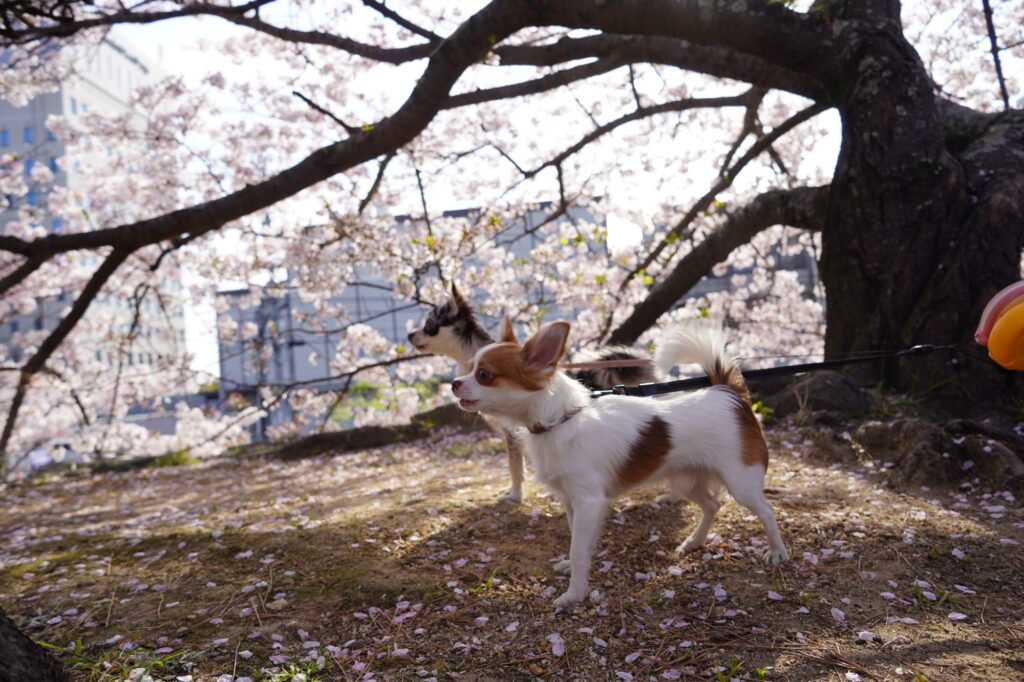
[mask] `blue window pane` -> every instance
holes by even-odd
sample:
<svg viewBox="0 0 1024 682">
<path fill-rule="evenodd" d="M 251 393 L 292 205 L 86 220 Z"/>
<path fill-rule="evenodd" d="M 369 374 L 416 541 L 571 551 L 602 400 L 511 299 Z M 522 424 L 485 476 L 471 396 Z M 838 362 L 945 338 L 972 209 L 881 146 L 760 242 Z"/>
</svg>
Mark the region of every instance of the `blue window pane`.
<svg viewBox="0 0 1024 682">
<path fill-rule="evenodd" d="M 15 333 L 15 332 L 19 331 L 19 322 L 17 321 L 13 321 L 10 323 L 10 327 L 11 333 Z"/>
<path fill-rule="evenodd" d="M 53 142 L 51 141 L 56 141 L 56 137 L 54 133 L 53 132 L 48 130 L 47 133 L 47 140 Z"/>
<path fill-rule="evenodd" d="M 31 172 L 34 166 L 35 160 L 33 159 L 29 159 L 25 161 L 24 168 L 25 174 L 27 175 L 31 174 Z"/>
<path fill-rule="evenodd" d="M 59 232 L 62 228 L 62 220 L 59 218 L 54 218 L 53 221 L 53 228 L 52 228 L 54 232 Z"/>
<path fill-rule="evenodd" d="M 26 201 L 28 205 L 33 207 L 37 205 L 37 198 L 35 190 L 30 190 L 26 196 Z"/>
<path fill-rule="evenodd" d="M 77 113 L 77 103 L 76 99 L 73 97 L 71 98 L 70 99 L 70 108 L 72 113 Z"/>
<path fill-rule="evenodd" d="M 7 128 L 0 130 L 0 145 L 5 147 L 10 146 L 10 134 Z"/>
<path fill-rule="evenodd" d="M 57 159 L 56 157 L 50 157 L 49 160 L 48 165 L 51 171 L 55 173 L 58 172 Z"/>
<path fill-rule="evenodd" d="M 24 143 L 34 143 L 34 128 L 30 126 L 24 127 Z"/>
</svg>

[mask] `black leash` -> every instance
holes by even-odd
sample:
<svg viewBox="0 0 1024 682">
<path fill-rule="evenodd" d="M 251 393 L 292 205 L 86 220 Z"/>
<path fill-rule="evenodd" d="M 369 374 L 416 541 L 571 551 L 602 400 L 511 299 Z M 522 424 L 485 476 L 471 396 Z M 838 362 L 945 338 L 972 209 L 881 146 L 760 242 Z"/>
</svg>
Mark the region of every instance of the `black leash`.
<svg viewBox="0 0 1024 682">
<path fill-rule="evenodd" d="M 923 356 L 928 355 L 939 349 L 949 349 L 954 345 L 938 346 L 927 344 L 920 344 L 904 350 L 883 352 L 851 358 L 839 359 L 754 370 L 742 371 L 744 379 L 757 379 L 795 374 L 851 364 L 901 356 Z M 618 385 L 610 389 L 592 391 L 591 398 L 598 398 L 608 395 L 620 395 L 646 397 L 668 393 L 691 390 L 712 386 L 709 376 L 691 378 L 661 383 L 648 383 L 635 386 Z"/>
</svg>

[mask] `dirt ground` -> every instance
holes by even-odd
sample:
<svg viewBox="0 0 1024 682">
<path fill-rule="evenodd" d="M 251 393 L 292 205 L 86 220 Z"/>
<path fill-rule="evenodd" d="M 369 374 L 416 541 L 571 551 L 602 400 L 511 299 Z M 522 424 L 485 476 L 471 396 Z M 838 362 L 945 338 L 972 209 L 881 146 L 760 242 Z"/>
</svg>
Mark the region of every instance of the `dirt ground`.
<svg viewBox="0 0 1024 682">
<path fill-rule="evenodd" d="M 513 679 L 654 680 L 674 679 L 885 680 L 1024 680 L 1024 512 L 1012 493 L 979 489 L 966 475 L 960 489 L 894 492 L 879 485 L 870 466 L 820 465 L 810 440 L 796 427 L 769 431 L 772 452 L 768 489 L 793 559 L 777 568 L 762 565 L 763 533 L 755 517 L 731 502 L 724 507 L 705 551 L 682 556 L 673 551 L 695 520 L 695 507 L 657 502 L 658 488 L 643 488 L 614 502 L 593 568 L 600 601 L 557 613 L 551 603 L 568 582 L 550 568 L 568 549 L 568 528 L 559 508 L 532 482 L 523 505 L 496 501 L 508 482 L 501 445 L 489 433 L 443 434 L 417 443 L 293 462 L 224 458 L 193 465 L 77 477 L 3 489 L 0 505 L 0 604 L 36 639 L 58 648 L 79 679 L 230 680 L 504 680 Z"/>
</svg>

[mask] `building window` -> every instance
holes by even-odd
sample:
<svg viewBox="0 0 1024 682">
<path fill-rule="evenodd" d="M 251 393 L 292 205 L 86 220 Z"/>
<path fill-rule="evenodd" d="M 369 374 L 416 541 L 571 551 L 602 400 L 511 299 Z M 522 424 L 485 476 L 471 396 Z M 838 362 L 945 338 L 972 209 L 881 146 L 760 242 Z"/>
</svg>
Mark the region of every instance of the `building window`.
<svg viewBox="0 0 1024 682">
<path fill-rule="evenodd" d="M 101 362 L 102 360 L 102 351 L 96 349 L 95 353 L 95 357 L 97 362 Z"/>
<path fill-rule="evenodd" d="M 10 146 L 10 134 L 8 129 L 4 128 L 5 129 L 0 130 L 0 146 L 6 147 Z"/>
<path fill-rule="evenodd" d="M 26 126 L 23 132 L 24 142 L 30 144 L 34 142 L 34 128 L 31 126 Z"/>
<path fill-rule="evenodd" d="M 18 331 L 19 331 L 19 322 L 17 321 L 12 321 L 10 324 L 10 330 L 12 334 Z"/>
<path fill-rule="evenodd" d="M 33 207 L 37 206 L 38 201 L 35 190 L 30 190 L 26 196 L 26 202 L 29 206 Z"/>
<path fill-rule="evenodd" d="M 55 157 L 50 157 L 48 164 L 50 170 L 54 173 L 58 173 L 57 158 Z"/>
<path fill-rule="evenodd" d="M 42 314 L 35 319 L 34 328 L 36 330 L 42 330 L 43 328 L 43 319 Z"/>
<path fill-rule="evenodd" d="M 54 133 L 48 129 L 47 134 L 47 141 L 52 142 L 56 141 L 56 137 Z"/>
<path fill-rule="evenodd" d="M 26 175 L 30 175 L 32 170 L 34 166 L 35 160 L 33 159 L 27 159 L 24 164 L 24 170 Z"/>
<path fill-rule="evenodd" d="M 62 220 L 59 218 L 53 218 L 52 228 L 54 232 L 60 232 L 62 228 Z"/>
<path fill-rule="evenodd" d="M 71 99 L 70 97 L 70 109 L 72 113 L 77 113 L 77 102 L 76 98 L 72 97 Z"/>
<path fill-rule="evenodd" d="M 83 102 L 82 107 L 82 111 L 83 113 L 87 113 L 88 111 L 88 106 L 87 104 Z"/>
</svg>

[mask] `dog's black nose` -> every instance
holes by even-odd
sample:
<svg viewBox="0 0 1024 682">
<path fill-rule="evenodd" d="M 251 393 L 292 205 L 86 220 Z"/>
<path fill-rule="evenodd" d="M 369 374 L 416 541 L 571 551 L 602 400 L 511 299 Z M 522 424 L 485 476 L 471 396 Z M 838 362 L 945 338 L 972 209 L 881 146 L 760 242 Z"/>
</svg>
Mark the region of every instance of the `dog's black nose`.
<svg viewBox="0 0 1024 682">
<path fill-rule="evenodd" d="M 461 387 L 462 386 L 462 382 L 460 380 L 456 379 L 457 380 L 453 380 L 451 384 L 453 392 L 457 392 Z"/>
</svg>

